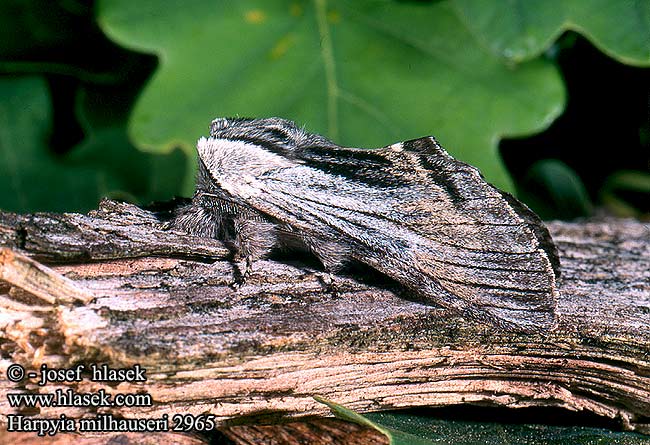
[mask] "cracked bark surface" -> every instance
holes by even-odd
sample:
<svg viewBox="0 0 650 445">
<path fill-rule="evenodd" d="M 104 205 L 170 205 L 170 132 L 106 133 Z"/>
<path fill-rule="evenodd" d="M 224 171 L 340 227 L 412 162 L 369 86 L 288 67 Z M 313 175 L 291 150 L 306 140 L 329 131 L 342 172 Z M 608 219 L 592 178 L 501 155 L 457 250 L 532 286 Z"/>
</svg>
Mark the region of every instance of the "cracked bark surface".
<svg viewBox="0 0 650 445">
<path fill-rule="evenodd" d="M 233 270 L 226 248 L 218 241 L 192 237 L 163 229 L 174 203 L 151 211 L 112 201 L 103 201 L 99 209 L 87 215 L 69 214 L 0 215 L 0 347 L 3 373 L 10 362 L 37 370 L 42 363 L 54 368 L 83 363 L 106 363 L 115 368 L 139 364 L 147 370 L 147 383 L 108 385 L 86 379 L 73 385 L 52 384 L 39 388 L 33 380 L 15 384 L 1 379 L 2 392 L 51 392 L 72 387 L 79 392 L 149 392 L 155 403 L 147 408 L 40 408 L 40 417 L 77 417 L 108 413 L 129 417 L 155 417 L 176 413 L 213 413 L 222 427 L 236 424 L 267 423 L 329 413 L 312 395 L 322 396 L 360 412 L 423 406 L 441 406 L 465 403 L 514 407 L 553 406 L 592 412 L 619 420 L 624 428 L 650 434 L 650 225 L 630 220 L 606 219 L 570 223 L 554 222 L 547 224 L 560 251 L 562 274 L 558 309 L 560 326 L 548 335 L 511 333 L 458 317 L 444 309 L 421 304 L 390 283 L 353 273 L 337 276 L 332 284 L 325 284 L 317 269 L 298 258 L 259 261 L 244 287 L 232 289 Z M 0 397 L 0 422 L 16 410 Z"/>
</svg>

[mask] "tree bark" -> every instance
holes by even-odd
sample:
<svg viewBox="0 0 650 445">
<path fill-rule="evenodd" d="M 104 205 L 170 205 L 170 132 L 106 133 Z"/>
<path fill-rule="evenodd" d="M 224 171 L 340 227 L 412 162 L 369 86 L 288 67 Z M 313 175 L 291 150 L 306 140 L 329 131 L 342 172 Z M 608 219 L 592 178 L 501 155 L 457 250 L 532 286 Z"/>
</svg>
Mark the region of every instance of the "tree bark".
<svg viewBox="0 0 650 445">
<path fill-rule="evenodd" d="M 79 382 L 37 385 L 34 378 L 15 383 L 0 379 L 1 392 L 50 393 L 71 388 L 79 392 L 135 393 L 146 391 L 155 403 L 145 407 L 112 407 L 40 408 L 41 417 L 84 417 L 106 413 L 126 417 L 157 417 L 176 414 L 213 414 L 219 426 L 277 421 L 328 414 L 328 408 L 311 398 L 316 394 L 361 412 L 424 406 L 440 406 L 465 403 L 514 407 L 551 406 L 588 411 L 619 420 L 624 428 L 650 434 L 650 225 L 630 220 L 610 219 L 548 224 L 561 255 L 562 273 L 559 306 L 559 326 L 548 335 L 507 332 L 460 317 L 444 309 L 423 304 L 378 275 L 343 274 L 330 281 L 307 259 L 260 260 L 245 285 L 233 289 L 233 267 L 221 242 L 176 233 L 163 227 L 173 205 L 153 211 L 104 200 L 99 209 L 87 215 L 69 214 L 0 215 L 0 343 L 2 376 L 11 362 L 38 371 L 42 364 L 55 368 L 102 363 L 118 369 L 138 364 L 146 370 L 147 382 L 113 384 L 91 381 L 88 375 Z M 11 408 L 5 398 L 0 399 L 0 419 L 25 410 Z"/>
</svg>

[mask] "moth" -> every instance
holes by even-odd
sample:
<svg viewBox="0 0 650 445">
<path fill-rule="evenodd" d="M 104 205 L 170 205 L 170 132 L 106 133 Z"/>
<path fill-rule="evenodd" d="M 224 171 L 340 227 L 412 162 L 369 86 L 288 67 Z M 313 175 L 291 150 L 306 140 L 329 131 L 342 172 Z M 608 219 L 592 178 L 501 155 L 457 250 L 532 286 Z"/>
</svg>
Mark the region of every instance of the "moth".
<svg viewBox="0 0 650 445">
<path fill-rule="evenodd" d="M 292 122 L 281 118 L 250 119 L 238 118 L 217 118 L 210 125 L 210 137 L 198 140 L 198 173 L 195 193 L 190 203 L 176 213 L 171 226 L 198 236 L 217 238 L 227 242 L 248 274 L 254 261 L 268 255 L 273 248 L 306 250 L 316 256 L 327 271 L 335 273 L 351 261 L 360 262 L 388 276 L 416 294 L 418 299 L 446 307 L 475 320 L 488 322 L 505 329 L 529 332 L 546 332 L 554 327 L 559 265 L 557 251 L 548 231 L 536 214 L 512 196 L 487 183 L 477 169 L 450 156 L 433 137 L 425 137 L 374 149 L 347 148 L 339 146 L 322 136 L 308 133 Z"/>
</svg>

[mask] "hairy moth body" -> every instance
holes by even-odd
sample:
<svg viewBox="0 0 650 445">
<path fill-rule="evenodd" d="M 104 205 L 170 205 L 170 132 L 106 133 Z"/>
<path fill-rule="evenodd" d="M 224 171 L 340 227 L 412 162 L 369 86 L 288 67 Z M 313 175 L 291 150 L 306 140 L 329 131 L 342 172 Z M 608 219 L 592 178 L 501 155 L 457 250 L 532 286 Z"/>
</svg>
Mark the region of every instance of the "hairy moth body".
<svg viewBox="0 0 650 445">
<path fill-rule="evenodd" d="M 201 138 L 198 143 L 199 164 L 196 191 L 191 203 L 177 214 L 173 226 L 197 235 L 218 238 L 230 243 L 238 259 L 245 260 L 249 271 L 253 261 L 265 256 L 275 247 L 304 249 L 314 253 L 329 271 L 336 271 L 349 261 L 361 262 L 389 276 L 417 294 L 420 298 L 455 310 L 474 319 L 487 321 L 507 329 L 545 332 L 554 326 L 559 263 L 556 249 L 546 228 L 535 214 L 512 196 L 495 188 L 484 180 L 477 169 L 453 158 L 430 136 L 375 149 L 343 148 L 318 135 L 308 133 L 289 121 L 278 118 L 258 119 L 222 118 L 213 120 L 209 138 Z"/>
</svg>

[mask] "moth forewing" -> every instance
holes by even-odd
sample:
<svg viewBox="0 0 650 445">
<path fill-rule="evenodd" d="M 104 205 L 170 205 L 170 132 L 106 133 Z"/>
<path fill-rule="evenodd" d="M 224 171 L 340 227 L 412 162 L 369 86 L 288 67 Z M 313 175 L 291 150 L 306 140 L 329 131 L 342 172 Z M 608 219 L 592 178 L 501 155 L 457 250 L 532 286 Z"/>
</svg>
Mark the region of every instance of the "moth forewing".
<svg viewBox="0 0 650 445">
<path fill-rule="evenodd" d="M 450 308 L 477 320 L 488 321 L 505 328 L 527 331 L 547 331 L 554 326 L 559 264 L 554 245 L 547 230 L 535 214 L 514 198 L 486 183 L 477 169 L 454 159 L 431 137 L 397 143 L 381 149 L 342 148 L 321 136 L 305 132 L 289 121 L 277 118 L 251 119 L 216 119 L 211 126 L 211 138 L 201 138 L 198 143 L 200 169 L 193 206 L 201 207 L 199 224 L 219 224 L 219 229 L 191 228 L 185 212 L 182 228 L 199 233 L 218 233 L 222 238 L 232 238 L 235 252 L 247 260 L 248 270 L 253 260 L 267 255 L 274 246 L 299 246 L 314 253 L 328 269 L 335 270 L 350 260 L 361 262 L 389 276 L 415 293 L 418 299 Z M 209 192 L 232 205 L 208 206 L 198 197 Z"/>
</svg>

